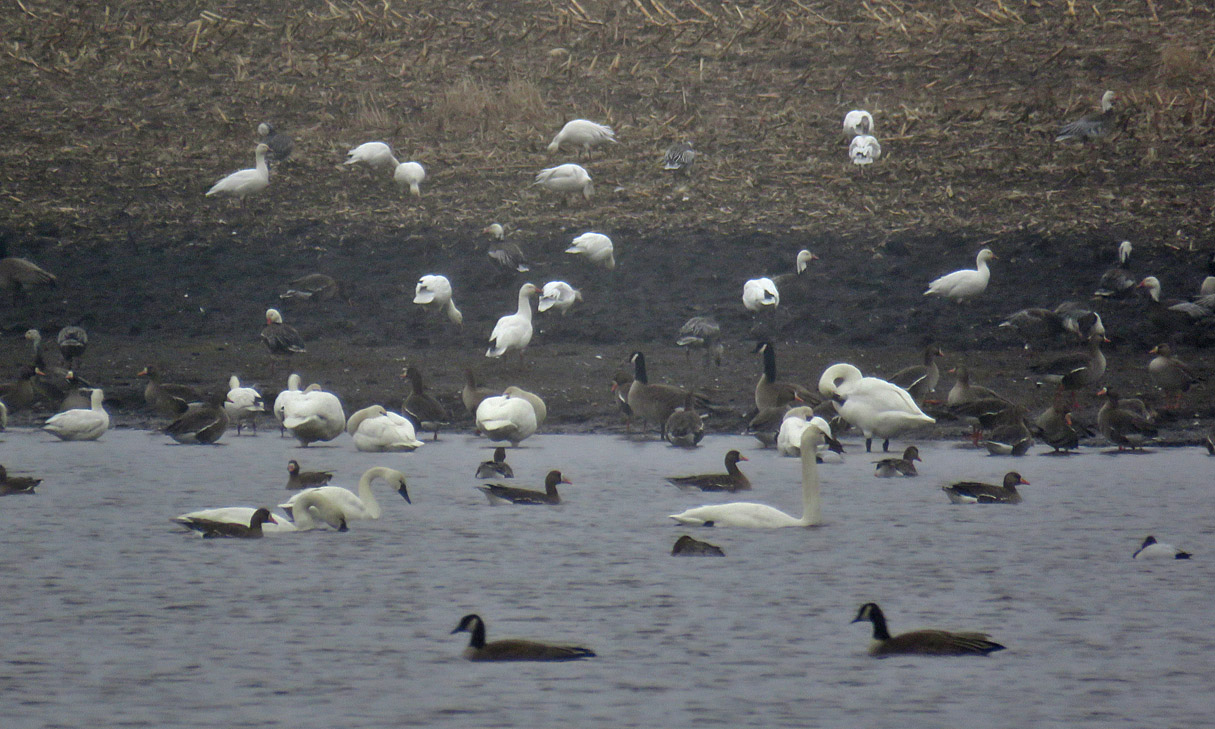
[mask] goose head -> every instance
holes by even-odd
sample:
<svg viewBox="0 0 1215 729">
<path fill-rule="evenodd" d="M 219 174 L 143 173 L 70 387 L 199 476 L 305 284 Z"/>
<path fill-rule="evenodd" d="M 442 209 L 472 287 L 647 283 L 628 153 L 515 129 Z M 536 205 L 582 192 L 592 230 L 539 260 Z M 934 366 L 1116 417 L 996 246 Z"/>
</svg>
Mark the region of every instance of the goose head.
<svg viewBox="0 0 1215 729">
<path fill-rule="evenodd" d="M 810 261 L 819 260 L 819 257 L 807 249 L 803 249 L 797 254 L 796 261 L 796 272 L 799 274 L 803 273 L 806 269 Z"/>
<path fill-rule="evenodd" d="M 265 316 L 267 324 L 283 324 L 283 318 L 278 310 L 271 308 L 266 311 Z"/>
</svg>

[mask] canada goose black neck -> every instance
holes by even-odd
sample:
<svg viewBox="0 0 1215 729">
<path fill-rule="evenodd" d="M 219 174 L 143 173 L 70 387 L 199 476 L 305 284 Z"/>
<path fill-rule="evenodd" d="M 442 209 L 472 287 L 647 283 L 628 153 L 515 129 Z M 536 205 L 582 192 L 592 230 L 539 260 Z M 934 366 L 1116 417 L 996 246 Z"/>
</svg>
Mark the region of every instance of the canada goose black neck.
<svg viewBox="0 0 1215 729">
<path fill-rule="evenodd" d="M 884 615 L 879 606 L 874 603 L 867 603 L 860 608 L 857 616 L 852 622 L 860 622 L 867 619 L 870 620 L 873 626 L 873 636 L 874 640 L 885 641 L 891 638 Z"/>
<path fill-rule="evenodd" d="M 463 617 L 457 627 L 452 632 L 453 634 L 458 632 L 465 631 L 471 634 L 470 642 L 469 644 L 471 648 L 480 649 L 484 647 L 486 643 L 486 629 L 483 621 L 477 614 L 470 614 Z"/>
<path fill-rule="evenodd" d="M 765 342 L 760 345 L 763 357 L 763 374 L 768 382 L 776 382 L 776 371 L 775 351 L 771 343 Z"/>
<path fill-rule="evenodd" d="M 634 367 L 634 380 L 644 385 L 648 384 L 648 379 L 646 371 L 646 367 L 644 354 L 640 352 L 635 352 L 631 357 Z"/>
</svg>

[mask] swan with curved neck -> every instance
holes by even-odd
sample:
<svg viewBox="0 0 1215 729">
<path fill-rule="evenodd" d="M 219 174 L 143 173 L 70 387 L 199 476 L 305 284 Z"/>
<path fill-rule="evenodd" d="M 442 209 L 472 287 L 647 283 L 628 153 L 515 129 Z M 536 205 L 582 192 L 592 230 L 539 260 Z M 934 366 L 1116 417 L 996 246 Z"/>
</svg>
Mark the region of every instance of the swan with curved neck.
<svg viewBox="0 0 1215 729">
<path fill-rule="evenodd" d="M 402 496 L 408 503 L 412 503 L 408 493 L 404 474 L 394 469 L 383 467 L 373 467 L 364 472 L 359 482 L 357 495 L 346 488 L 334 486 L 325 486 L 302 490 L 279 507 L 289 510 L 294 520 L 300 525 L 300 519 L 309 509 L 301 507 L 297 508 L 297 504 L 308 504 L 318 497 L 325 499 L 325 505 L 338 510 L 347 521 L 370 519 L 379 519 L 382 515 L 382 509 L 371 489 L 372 482 L 378 478 L 384 479 L 393 490 Z"/>
<path fill-rule="evenodd" d="M 838 407 L 839 414 L 848 422 L 862 430 L 865 436 L 867 453 L 871 448 L 872 438 L 877 437 L 884 439 L 883 450 L 888 450 L 890 438 L 917 427 L 934 424 L 935 420 L 921 411 L 909 393 L 904 389 L 882 379 L 863 376 L 860 370 L 851 364 L 841 363 L 828 367 L 820 377 L 819 390 L 822 395 L 843 402 Z"/>
<path fill-rule="evenodd" d="M 810 426 L 802 433 L 801 446 L 803 514 L 799 519 L 768 505 L 750 502 L 737 502 L 697 507 L 669 517 L 682 524 L 704 526 L 730 526 L 752 528 L 802 527 L 818 525 L 822 522 L 820 492 L 820 482 L 816 460 L 816 451 L 823 438 L 823 433 L 815 426 Z"/>
</svg>

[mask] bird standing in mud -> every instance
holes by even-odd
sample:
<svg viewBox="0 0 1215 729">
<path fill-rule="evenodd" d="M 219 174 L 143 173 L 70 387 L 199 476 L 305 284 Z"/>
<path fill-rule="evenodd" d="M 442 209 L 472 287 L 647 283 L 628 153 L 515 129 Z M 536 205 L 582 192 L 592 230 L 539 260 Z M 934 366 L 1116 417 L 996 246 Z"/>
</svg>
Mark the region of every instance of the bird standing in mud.
<svg viewBox="0 0 1215 729">
<path fill-rule="evenodd" d="M 272 354 L 283 354 L 288 355 L 306 352 L 302 337 L 294 327 L 284 324 L 281 314 L 275 309 L 268 309 L 265 316 L 266 320 L 266 325 L 261 332 L 260 337 Z"/>
</svg>

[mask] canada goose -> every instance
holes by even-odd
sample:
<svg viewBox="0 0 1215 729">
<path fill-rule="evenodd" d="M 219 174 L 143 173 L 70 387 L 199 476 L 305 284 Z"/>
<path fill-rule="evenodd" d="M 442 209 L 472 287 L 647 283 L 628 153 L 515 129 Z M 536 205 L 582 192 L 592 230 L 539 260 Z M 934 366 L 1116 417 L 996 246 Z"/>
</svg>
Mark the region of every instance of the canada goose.
<svg viewBox="0 0 1215 729">
<path fill-rule="evenodd" d="M 812 406 L 821 402 L 821 397 L 813 391 L 799 384 L 777 380 L 775 347 L 771 342 L 765 341 L 758 343 L 754 351 L 762 354 L 762 371 L 754 392 L 754 399 L 757 410 L 799 402 Z"/>
<path fill-rule="evenodd" d="M 74 369 L 78 364 L 88 345 L 88 334 L 81 326 L 69 325 L 60 329 L 56 338 L 59 349 L 69 369 Z"/>
<path fill-rule="evenodd" d="M 1076 393 L 1079 389 L 1096 384 L 1104 377 L 1107 364 L 1106 359 L 1101 349 L 1101 344 L 1108 341 L 1104 336 L 1094 331 L 1089 334 L 1087 352 L 1061 356 L 1049 361 L 1031 365 L 1029 371 L 1041 374 L 1045 381 L 1056 383 L 1058 387 L 1056 395 L 1057 400 L 1065 391 L 1071 391 L 1073 408 L 1078 405 Z"/>
<path fill-rule="evenodd" d="M 500 501 L 504 501 L 522 505 L 556 505 L 562 502 L 557 490 L 557 483 L 572 484 L 557 470 L 550 470 L 546 476 L 544 486 L 544 491 L 540 491 L 497 484 L 490 484 L 476 487 L 484 493 L 491 504 Z"/>
<path fill-rule="evenodd" d="M 506 451 L 504 447 L 499 446 L 494 449 L 492 460 L 481 462 L 478 467 L 475 476 L 480 479 L 495 478 L 514 478 L 513 470 L 510 465 L 506 463 Z"/>
<path fill-rule="evenodd" d="M 935 343 L 925 347 L 923 355 L 923 364 L 909 367 L 900 370 L 890 377 L 889 382 L 905 389 L 917 403 L 923 403 L 928 394 L 935 391 L 940 378 L 940 372 L 937 359 L 944 356 L 943 351 Z"/>
<path fill-rule="evenodd" d="M 260 538 L 264 537 L 263 524 L 275 521 L 269 509 L 259 508 L 253 514 L 248 525 L 220 521 L 212 522 L 201 520 L 196 520 L 184 525 L 191 529 L 198 531 L 206 538 Z"/>
<path fill-rule="evenodd" d="M 988 640 L 989 634 L 976 632 L 951 632 L 940 630 L 918 630 L 891 637 L 884 615 L 878 605 L 872 602 L 862 605 L 852 623 L 868 620 L 873 624 L 873 642 L 869 649 L 870 655 L 878 658 L 894 655 L 934 655 L 941 656 L 986 655 L 1006 648 L 1002 645 Z"/>
<path fill-rule="evenodd" d="M 577 164 L 567 163 L 543 170 L 538 173 L 533 184 L 539 185 L 552 192 L 562 194 L 581 193 L 585 200 L 589 200 L 593 194 L 593 181 L 586 169 Z"/>
<path fill-rule="evenodd" d="M 751 489 L 751 483 L 738 467 L 738 462 L 750 460 L 736 450 L 731 450 L 726 453 L 724 460 L 726 473 L 709 474 L 675 477 L 667 477 L 668 482 L 682 489 L 689 490 L 714 491 L 727 491 L 731 492 Z"/>
<path fill-rule="evenodd" d="M 319 273 L 310 273 L 287 282 L 288 290 L 280 295 L 279 299 L 290 300 L 296 299 L 320 302 L 330 300 L 342 294 L 342 285 L 335 279 L 327 274 Z"/>
<path fill-rule="evenodd" d="M 364 164 L 376 170 L 382 169 L 395 171 L 399 163 L 388 144 L 376 141 L 364 143 L 348 151 L 347 158 L 343 163 L 345 165 Z"/>
<path fill-rule="evenodd" d="M 256 417 L 258 413 L 264 412 L 265 406 L 260 393 L 253 387 L 242 386 L 238 376 L 234 374 L 230 376 L 227 398 L 223 405 L 228 414 L 230 422 L 235 424 L 238 437 L 245 423 L 248 423 L 252 430 L 256 433 Z"/>
<path fill-rule="evenodd" d="M 946 493 L 951 503 L 958 504 L 968 504 L 972 503 L 987 504 L 997 503 L 1014 504 L 1021 503 L 1022 499 L 1017 489 L 1017 485 L 1030 485 L 1018 472 L 1008 472 L 1003 479 L 1003 485 L 999 486 L 978 482 L 958 482 L 941 488 Z"/>
<path fill-rule="evenodd" d="M 1158 433 L 1156 426 L 1145 412 L 1138 412 L 1136 408 L 1127 407 L 1122 401 L 1118 392 L 1108 388 L 1103 388 L 1096 394 L 1107 399 L 1098 412 L 1098 430 L 1121 451 L 1127 448 L 1135 449 L 1143 446 Z"/>
<path fill-rule="evenodd" d="M 275 309 L 268 309 L 265 314 L 266 325 L 259 335 L 271 354 L 283 354 L 288 355 L 306 352 L 302 337 L 295 328 L 283 323 L 283 319 L 280 312 Z"/>
<path fill-rule="evenodd" d="M 724 551 L 719 547 L 710 543 L 698 540 L 688 535 L 682 535 L 676 541 L 673 546 L 671 553 L 674 556 L 725 556 Z"/>
<path fill-rule="evenodd" d="M 1098 288 L 1093 295 L 1097 297 L 1108 298 L 1130 295 L 1135 289 L 1137 282 L 1129 273 L 1129 260 L 1133 247 L 1130 241 L 1124 240 L 1119 245 L 1117 251 L 1117 259 L 1115 265 L 1104 272 L 1100 279 Z"/>
<path fill-rule="evenodd" d="M 551 644 L 521 639 L 510 639 L 487 642 L 485 623 L 477 614 L 469 614 L 462 618 L 452 634 L 464 631 L 471 633 L 470 643 L 462 654 L 467 659 L 473 661 L 571 661 L 597 656 L 592 650 L 579 646 Z"/>
<path fill-rule="evenodd" d="M 148 377 L 149 381 L 144 390 L 145 402 L 163 416 L 175 418 L 185 413 L 191 403 L 200 402 L 202 397 L 198 390 L 190 386 L 161 382 L 161 372 L 157 367 L 150 365 L 145 367 L 136 375 Z"/>
<path fill-rule="evenodd" d="M 223 406 L 224 396 L 214 395 L 204 402 L 191 404 L 185 412 L 165 428 L 164 432 L 177 442 L 183 444 L 214 444 L 222 437 L 229 424 L 229 418 Z"/>
<path fill-rule="evenodd" d="M 663 169 L 675 172 L 689 177 L 695 162 L 697 153 L 690 142 L 674 142 L 665 149 L 663 161 Z"/>
<path fill-rule="evenodd" d="M 394 171 L 394 181 L 403 188 L 408 187 L 411 195 L 415 197 L 421 197 L 420 184 L 426 180 L 426 172 L 424 166 L 415 161 L 408 161 L 398 164 Z"/>
<path fill-rule="evenodd" d="M 222 196 L 235 197 L 243 208 L 247 197 L 264 191 L 269 186 L 269 172 L 266 162 L 266 156 L 270 149 L 265 143 L 259 143 L 255 150 L 255 167 L 251 169 L 243 169 L 228 175 L 220 180 L 206 192 L 206 196 Z"/>
<path fill-rule="evenodd" d="M 269 158 L 278 161 L 286 160 L 292 153 L 294 146 L 293 139 L 288 135 L 277 131 L 271 123 L 263 122 L 258 125 L 257 132 L 262 142 L 269 147 Z"/>
<path fill-rule="evenodd" d="M 1065 124 L 1060 129 L 1054 141 L 1059 142 L 1075 139 L 1086 141 L 1102 136 L 1108 131 L 1115 116 L 1113 106 L 1117 95 L 1111 90 L 1106 90 L 1101 97 L 1101 112 L 1088 114 L 1078 119 Z"/>
<path fill-rule="evenodd" d="M 497 358 L 511 351 L 522 352 L 531 341 L 533 334 L 532 313 L 530 299 L 537 294 L 536 285 L 526 282 L 519 290 L 516 313 L 500 317 L 489 337 L 490 345 L 486 352 L 486 357 Z"/>
<path fill-rule="evenodd" d="M 1195 373 L 1191 367 L 1179 359 L 1173 356 L 1170 344 L 1162 343 L 1151 349 L 1150 353 L 1157 355 L 1148 365 L 1149 375 L 1154 385 L 1174 397 L 1174 408 L 1180 407 L 1181 396 L 1193 385 L 1202 381 L 1201 377 Z"/>
<path fill-rule="evenodd" d="M 660 428 L 664 437 L 666 422 L 674 410 L 683 405 L 688 394 L 687 390 L 670 385 L 649 383 L 645 357 L 643 353 L 639 351 L 634 353 L 629 357 L 634 367 L 634 378 L 628 389 L 627 402 L 634 415 L 642 419 L 644 429 L 648 423 L 656 423 Z"/>
<path fill-rule="evenodd" d="M 825 397 L 843 401 L 836 408 L 843 419 L 862 430 L 866 439 L 866 451 L 870 452 L 874 436 L 883 438 L 883 451 L 888 450 L 890 438 L 916 428 L 934 424 L 936 420 L 923 413 L 906 390 L 879 378 L 864 377 L 859 369 L 847 362 L 829 366 L 820 377 L 819 392 Z"/>
<path fill-rule="evenodd" d="M 844 137 L 850 140 L 859 135 L 865 135 L 873 133 L 874 125 L 872 116 L 868 111 L 862 110 L 851 110 L 846 114 L 842 124 Z"/>
<path fill-rule="evenodd" d="M 18 305 L 28 289 L 42 285 L 52 287 L 56 285 L 56 276 L 38 266 L 27 259 L 14 257 L 0 257 L 0 289 L 6 289 L 11 290 L 12 302 L 14 306 Z"/>
<path fill-rule="evenodd" d="M 717 321 L 711 316 L 696 316 L 687 320 L 680 329 L 676 345 L 685 348 L 686 355 L 690 355 L 691 349 L 704 349 L 704 362 L 706 366 L 712 361 L 720 367 L 724 348 L 720 342 L 721 328 Z"/>
<path fill-rule="evenodd" d="M 849 157 L 854 165 L 867 165 L 871 164 L 880 158 L 882 153 L 882 148 L 877 138 L 871 135 L 858 135 L 851 140 L 849 147 Z"/>
<path fill-rule="evenodd" d="M 288 477 L 286 490 L 297 490 L 327 485 L 334 475 L 332 471 L 300 471 L 300 464 L 293 459 L 287 463 Z"/>
<path fill-rule="evenodd" d="M 425 391 L 423 375 L 418 367 L 411 365 L 406 367 L 401 376 L 409 380 L 411 388 L 410 394 L 404 399 L 402 406 L 403 411 L 414 419 L 419 428 L 433 430 L 433 440 L 438 440 L 438 432 L 441 426 L 450 421 L 450 415 L 447 409 L 435 398 Z"/>
<path fill-rule="evenodd" d="M 1170 544 L 1158 542 L 1154 536 L 1147 536 L 1138 550 L 1132 555 L 1132 559 L 1189 559 L 1192 555 L 1177 548 Z"/>
<path fill-rule="evenodd" d="M 987 288 L 990 277 L 989 261 L 997 257 L 990 249 L 984 248 L 976 256 L 976 269 L 962 269 L 939 277 L 931 282 L 924 295 L 940 296 L 961 304 L 982 294 Z"/>
<path fill-rule="evenodd" d="M 614 244 L 610 237 L 600 233 L 588 232 L 580 235 L 573 239 L 570 245 L 564 252 L 568 254 L 583 255 L 589 263 L 609 271 L 614 270 L 616 263 L 614 257 Z"/>
<path fill-rule="evenodd" d="M 377 479 L 383 479 L 391 489 L 402 497 L 408 503 L 412 503 L 408 493 L 405 475 L 399 471 L 385 467 L 373 467 L 363 473 L 358 483 L 357 494 L 345 488 L 327 485 L 303 490 L 296 493 L 286 503 L 278 505 L 289 513 L 295 521 L 299 522 L 303 513 L 307 511 L 302 505 L 310 495 L 317 494 L 323 496 L 347 521 L 380 519 L 383 511 L 370 486 Z"/>
<path fill-rule="evenodd" d="M 305 447 L 313 442 L 334 440 L 345 430 L 346 420 L 344 409 L 339 398 L 332 393 L 323 390 L 320 385 L 313 383 L 298 394 L 291 396 L 284 404 L 282 425 Z"/>
<path fill-rule="evenodd" d="M 103 407 L 104 393 L 99 387 L 92 390 L 90 409 L 72 409 L 56 414 L 47 420 L 43 429 L 60 439 L 66 441 L 90 441 L 99 439 L 109 428 L 110 419 Z"/>
<path fill-rule="evenodd" d="M 609 126 L 583 119 L 575 119 L 566 123 L 553 139 L 548 146 L 548 152 L 554 153 L 558 152 L 561 146 L 582 147 L 584 153 L 589 154 L 592 147 L 604 144 L 617 142 L 614 131 Z"/>
<path fill-rule="evenodd" d="M 475 416 L 478 407 L 482 400 L 495 394 L 493 390 L 478 385 L 474 371 L 470 368 L 465 368 L 465 384 L 461 391 L 461 398 L 462 402 L 469 414 Z"/>
<path fill-rule="evenodd" d="M 704 436 L 704 428 L 702 418 L 695 408 L 695 399 L 693 394 L 689 392 L 686 397 L 685 402 L 681 407 L 675 409 L 668 418 L 664 427 L 665 439 L 673 445 L 688 448 L 696 447 Z"/>
<path fill-rule="evenodd" d="M 463 320 L 462 314 L 456 306 L 452 298 L 453 290 L 449 279 L 444 276 L 435 274 L 421 276 L 415 288 L 415 296 L 413 303 L 423 306 L 425 310 L 444 313 L 449 321 L 462 328 Z"/>
<path fill-rule="evenodd" d="M 34 489 L 41 483 L 42 479 L 20 476 L 9 476 L 5 467 L 0 464 L 0 496 L 34 494 Z"/>
<path fill-rule="evenodd" d="M 534 434 L 538 427 L 537 413 L 533 405 L 525 398 L 502 395 L 484 398 L 476 409 L 475 420 L 478 431 L 493 441 L 510 441 L 513 447 L 518 447 L 519 443 Z"/>
<path fill-rule="evenodd" d="M 425 444 L 418 440 L 413 422 L 399 414 L 390 412 L 380 405 L 373 405 L 354 412 L 347 420 L 345 426 L 346 432 L 352 436 L 357 450 L 364 452 L 411 452 Z"/>
<path fill-rule="evenodd" d="M 565 316 L 576 302 L 583 300 L 582 293 L 564 281 L 548 281 L 543 287 L 538 303 L 538 312 L 545 312 L 551 309 L 556 311 Z"/>
<path fill-rule="evenodd" d="M 914 477 L 919 475 L 913 461 L 922 461 L 917 446 L 908 446 L 904 451 L 901 458 L 886 458 L 875 462 L 875 476 L 886 478 L 897 476 Z"/>
</svg>

